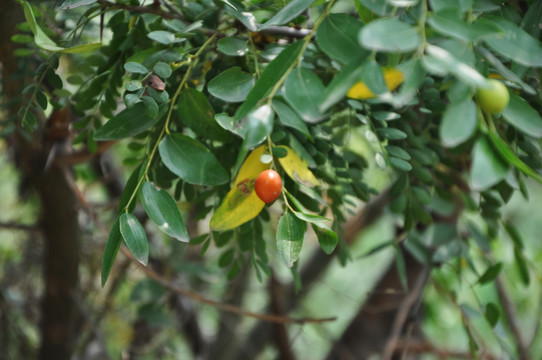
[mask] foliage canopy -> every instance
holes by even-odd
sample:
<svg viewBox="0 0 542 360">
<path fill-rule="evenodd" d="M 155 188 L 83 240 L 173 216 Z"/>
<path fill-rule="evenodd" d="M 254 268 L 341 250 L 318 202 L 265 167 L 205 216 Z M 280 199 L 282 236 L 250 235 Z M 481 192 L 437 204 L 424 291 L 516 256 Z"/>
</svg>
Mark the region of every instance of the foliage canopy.
<svg viewBox="0 0 542 360">
<path fill-rule="evenodd" d="M 521 240 L 513 225 L 502 222 L 500 210 L 517 191 L 528 197 L 527 177 L 542 183 L 540 145 L 542 125 L 539 79 L 542 56 L 538 15 L 542 1 L 533 1 L 524 9 L 487 0 L 336 1 L 294 0 L 287 2 L 235 1 L 155 1 L 152 5 L 133 0 L 66 0 L 54 11 L 62 29 L 60 36 L 47 29 L 41 5 L 19 0 L 27 21 L 13 41 L 26 44 L 16 52 L 23 59 L 38 55 L 43 61 L 32 83 L 22 92 L 31 98 L 6 131 L 30 133 L 46 126 L 41 115 L 70 106 L 75 114 L 73 147 L 98 153 L 101 143 L 115 142 L 122 150 L 124 164 L 132 169 L 119 204 L 102 258 L 102 286 L 106 282 L 122 241 L 140 263 L 147 265 L 150 250 L 146 232 L 134 211 L 139 203 L 163 234 L 206 250 L 212 242 L 225 251 L 218 261 L 233 279 L 248 261 L 259 275 L 270 274 L 269 252 L 277 252 L 285 265 L 295 271 L 307 230 L 312 228 L 324 253 L 336 253 L 344 264 L 350 256 L 343 240 L 343 224 L 359 205 L 384 189 L 380 184 L 371 183 L 366 174 L 374 164 L 389 178 L 389 206 L 402 230 L 400 235 L 386 246 L 402 246 L 428 267 L 464 259 L 483 284 L 496 278 L 503 266 L 488 258 L 481 274 L 470 258 L 473 247 L 484 253 L 502 228 L 514 239 L 514 257 L 526 285 L 531 281 Z M 270 168 L 278 170 L 284 181 L 283 193 L 272 207 L 266 206 L 254 193 L 254 182 L 259 173 Z M 507 86 L 511 100 L 501 113 L 493 114 L 482 110 L 475 95 L 478 89 L 490 87 L 493 78 Z M 207 231 L 190 239 L 183 208 L 188 203 Z M 484 224 L 474 224 L 464 213 L 480 214 Z M 275 247 L 266 242 L 268 229 L 273 229 Z M 401 252 L 397 252 L 399 272 L 405 277 Z M 69 58 L 69 66 L 58 67 L 63 58 Z"/>
</svg>

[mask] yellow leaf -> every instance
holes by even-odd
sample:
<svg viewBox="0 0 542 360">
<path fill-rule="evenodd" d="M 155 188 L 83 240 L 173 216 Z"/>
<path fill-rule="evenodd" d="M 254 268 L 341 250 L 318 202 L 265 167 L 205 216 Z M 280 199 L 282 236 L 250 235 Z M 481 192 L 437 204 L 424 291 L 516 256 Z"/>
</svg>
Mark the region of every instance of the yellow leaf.
<svg viewBox="0 0 542 360">
<path fill-rule="evenodd" d="M 260 158 L 267 150 L 267 145 L 262 145 L 251 152 L 241 167 L 232 188 L 225 197 L 220 205 L 211 218 L 210 225 L 211 229 L 221 231 L 232 229 L 237 227 L 247 222 L 257 216 L 266 204 L 257 196 L 254 190 L 254 183 L 257 177 L 261 172 L 270 168 L 271 163 L 266 164 L 261 162 Z"/>
<path fill-rule="evenodd" d="M 384 79 L 389 90 L 392 91 L 396 89 L 404 80 L 404 74 L 400 71 L 394 68 L 384 68 L 383 73 Z M 347 93 L 347 97 L 360 100 L 374 98 L 375 94 L 370 90 L 364 82 L 358 82 L 352 86 Z"/>
<path fill-rule="evenodd" d="M 306 186 L 311 187 L 317 186 L 320 184 L 318 180 L 309 169 L 307 160 L 301 158 L 294 150 L 286 146 L 280 146 L 288 150 L 288 156 L 278 159 L 282 167 L 288 175 L 290 177 L 295 181 L 300 183 Z"/>
</svg>

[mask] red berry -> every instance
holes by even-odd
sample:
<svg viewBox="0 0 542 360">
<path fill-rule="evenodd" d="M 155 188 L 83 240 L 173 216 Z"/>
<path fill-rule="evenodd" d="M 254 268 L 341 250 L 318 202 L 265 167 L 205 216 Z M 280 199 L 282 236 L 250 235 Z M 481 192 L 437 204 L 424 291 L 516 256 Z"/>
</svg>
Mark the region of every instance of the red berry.
<svg viewBox="0 0 542 360">
<path fill-rule="evenodd" d="M 260 199 L 266 203 L 272 202 L 280 196 L 282 188 L 282 181 L 280 175 L 274 170 L 269 169 L 264 171 L 260 173 L 255 182 L 255 189 L 256 193 Z"/>
</svg>

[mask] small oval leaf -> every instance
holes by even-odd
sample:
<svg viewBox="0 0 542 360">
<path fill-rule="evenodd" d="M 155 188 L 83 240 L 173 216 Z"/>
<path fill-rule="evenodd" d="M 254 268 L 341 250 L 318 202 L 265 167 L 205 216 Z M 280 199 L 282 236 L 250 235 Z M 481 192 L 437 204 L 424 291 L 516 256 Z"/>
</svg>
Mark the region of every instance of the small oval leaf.
<svg viewBox="0 0 542 360">
<path fill-rule="evenodd" d="M 240 67 L 233 67 L 224 71 L 214 78 L 208 83 L 208 91 L 214 96 L 226 102 L 240 102 L 245 100 L 248 94 L 254 85 L 255 81 L 254 77 L 251 74 L 241 71 Z"/>
<path fill-rule="evenodd" d="M 291 268 L 298 259 L 302 246 L 306 227 L 306 223 L 301 220 L 288 210 L 287 212 L 282 215 L 278 222 L 276 235 L 277 247 L 279 255 L 284 263 L 290 268 Z"/>
<path fill-rule="evenodd" d="M 119 219 L 120 232 L 128 248 L 140 263 L 146 266 L 148 262 L 149 251 L 148 242 L 144 228 L 136 217 L 130 213 L 123 213 Z"/>
<path fill-rule="evenodd" d="M 416 49 L 420 42 L 420 37 L 417 29 L 406 23 L 396 19 L 389 18 L 374 20 L 362 28 L 359 34 L 359 41 L 361 45 L 370 50 L 388 52 L 408 52 Z"/>
<path fill-rule="evenodd" d="M 188 242 L 189 238 L 187 230 L 178 208 L 174 200 L 171 195 L 162 189 L 157 189 L 151 182 L 145 182 L 142 186 L 140 192 L 140 196 L 143 207 L 149 216 L 153 221 L 163 232 L 176 239 L 183 242 Z"/>
<path fill-rule="evenodd" d="M 185 181 L 192 184 L 213 186 L 223 184 L 229 182 L 229 177 L 227 172 L 211 152 L 201 143 L 187 136 L 179 134 L 171 134 L 164 137 L 159 146 L 159 152 L 163 162 L 169 170 L 180 177 Z"/>
</svg>

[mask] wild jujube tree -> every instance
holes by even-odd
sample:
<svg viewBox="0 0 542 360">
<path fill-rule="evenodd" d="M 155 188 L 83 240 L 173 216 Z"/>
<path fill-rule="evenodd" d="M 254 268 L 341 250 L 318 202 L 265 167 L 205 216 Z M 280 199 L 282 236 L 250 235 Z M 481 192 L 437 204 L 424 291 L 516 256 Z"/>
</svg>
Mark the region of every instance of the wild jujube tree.
<svg viewBox="0 0 542 360">
<path fill-rule="evenodd" d="M 31 98 L 12 122 L 22 135 L 45 126 L 36 114 L 69 107 L 77 116 L 70 141 L 75 148 L 96 152 L 111 145 L 123 148 L 123 163 L 133 167 L 120 200 L 103 255 L 102 283 L 106 282 L 122 241 L 142 265 L 148 263 L 149 249 L 146 232 L 133 211 L 139 203 L 164 235 L 207 249 L 212 244 L 229 244 L 218 261 L 233 278 L 248 260 L 259 276 L 270 273 L 268 252 L 277 252 L 286 266 L 295 269 L 307 230 L 313 230 L 323 251 L 346 261 L 349 253 L 342 244 L 342 225 L 359 204 L 377 193 L 364 176 L 367 165 L 375 164 L 390 177 L 390 207 L 403 231 L 386 245 L 404 247 L 429 267 L 462 258 L 478 274 L 481 269 L 470 261 L 470 247 L 488 252 L 490 241 L 502 228 L 514 239 L 514 257 L 526 284 L 530 275 L 518 230 L 502 222 L 499 210 L 517 190 L 527 197 L 526 178 L 542 182 L 539 140 L 542 136 L 538 79 L 542 60 L 537 13 L 540 1 L 526 2 L 524 7 L 487 1 L 397 0 L 355 2 L 295 0 L 274 7 L 262 2 L 212 1 L 181 2 L 164 0 L 141 4 L 137 1 L 67 0 L 54 9 L 62 31 L 51 31 L 41 14 L 43 5 L 17 0 L 25 10 L 26 24 L 13 40 L 27 45 L 17 51 L 20 57 L 38 56 L 43 61 L 33 82 L 23 92 Z M 278 172 L 282 180 L 281 194 L 270 208 L 253 190 L 257 177 L 269 168 Z M 206 231 L 190 237 L 178 204 L 190 204 Z M 495 279 L 502 266 L 488 257 L 480 274 L 481 283 Z M 482 228 L 461 215 L 466 212 L 480 213 L 485 224 Z M 69 66 L 58 67 L 63 57 L 69 58 Z M 275 234 L 273 243 L 266 234 L 271 228 Z M 397 253 L 400 274 L 402 252 Z"/>
</svg>

